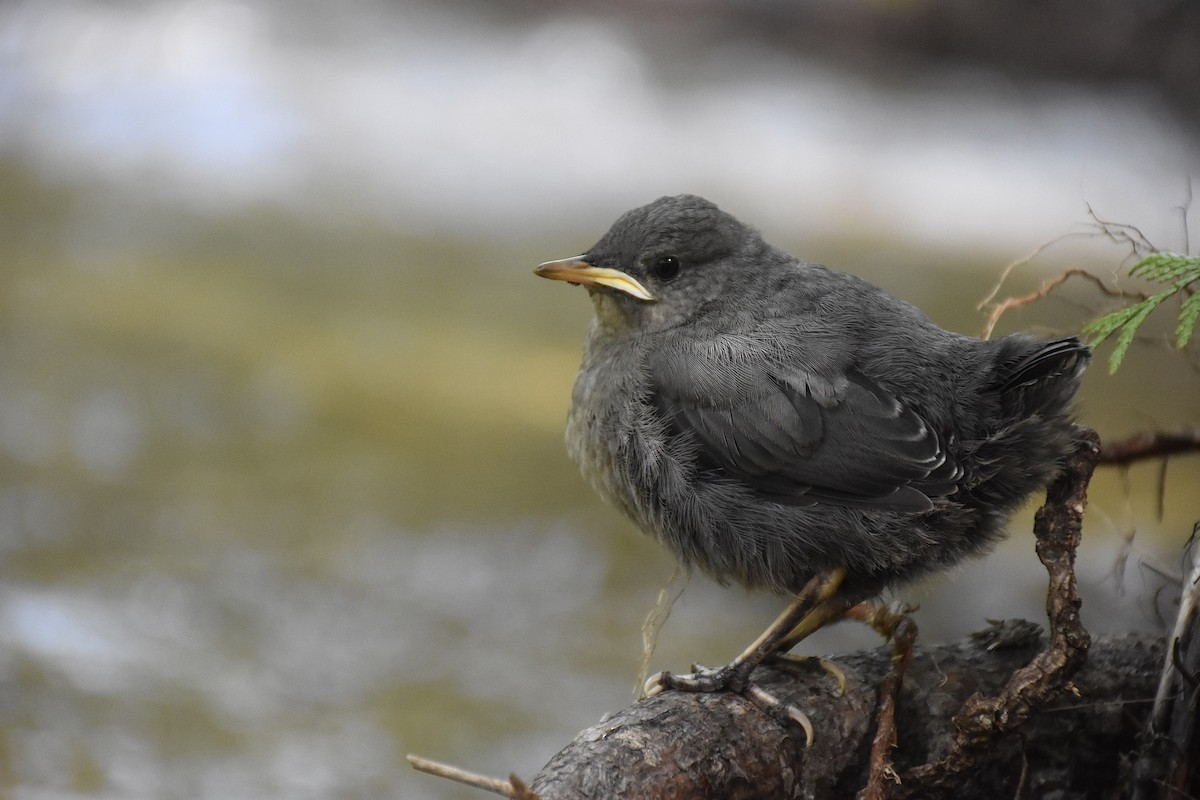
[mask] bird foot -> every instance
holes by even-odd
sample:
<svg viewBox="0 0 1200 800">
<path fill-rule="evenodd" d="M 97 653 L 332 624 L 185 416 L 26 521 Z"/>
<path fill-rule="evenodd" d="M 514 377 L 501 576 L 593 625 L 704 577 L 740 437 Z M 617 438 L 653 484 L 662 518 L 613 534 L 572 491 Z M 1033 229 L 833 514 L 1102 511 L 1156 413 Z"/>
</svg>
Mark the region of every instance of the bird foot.
<svg viewBox="0 0 1200 800">
<path fill-rule="evenodd" d="M 846 695 L 847 681 L 844 671 L 834 662 L 825 658 L 814 656 L 795 655 L 787 653 L 776 653 L 769 657 L 768 661 L 773 665 L 793 673 L 798 673 L 799 669 L 815 660 L 821 668 L 837 682 L 838 689 L 837 696 L 842 697 Z"/>
<path fill-rule="evenodd" d="M 749 683 L 747 675 L 744 670 L 739 670 L 737 663 L 714 669 L 693 663 L 691 673 L 677 674 L 665 671 L 654 674 L 645 682 L 644 691 L 646 696 L 654 696 L 668 689 L 689 692 L 713 693 L 726 691 L 741 694 Z"/>
<path fill-rule="evenodd" d="M 781 700 L 772 693 L 749 681 L 743 664 L 733 663 L 721 668 L 713 669 L 694 664 L 691 673 L 677 675 L 667 671 L 656 673 L 647 680 L 642 690 L 646 697 L 653 697 L 667 690 L 710 693 L 727 692 L 741 695 L 764 711 L 774 716 L 781 716 L 792 722 L 801 726 L 805 733 L 807 746 L 811 746 L 814 740 L 814 728 L 808 715 L 799 707 Z"/>
</svg>

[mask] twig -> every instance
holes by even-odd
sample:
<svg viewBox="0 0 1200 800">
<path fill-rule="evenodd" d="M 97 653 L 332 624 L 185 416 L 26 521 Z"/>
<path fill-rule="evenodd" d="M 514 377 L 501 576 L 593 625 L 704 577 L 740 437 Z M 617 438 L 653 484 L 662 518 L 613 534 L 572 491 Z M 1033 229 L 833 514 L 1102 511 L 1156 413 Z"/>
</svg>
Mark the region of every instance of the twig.
<svg viewBox="0 0 1200 800">
<path fill-rule="evenodd" d="M 405 757 L 416 770 L 455 781 L 516 800 L 539 800 L 538 795 L 534 794 L 516 775 L 510 775 L 508 780 L 497 779 L 477 774 L 446 764 L 428 759 L 410 753 Z"/>
<path fill-rule="evenodd" d="M 1191 208 L 1193 199 L 1193 189 L 1191 177 L 1189 176 L 1186 181 L 1186 185 L 1187 191 L 1185 200 L 1176 208 L 1180 213 L 1180 218 L 1184 244 L 1182 252 L 1187 253 L 1191 252 L 1190 243 L 1190 233 L 1188 225 L 1188 214 Z"/>
<path fill-rule="evenodd" d="M 1079 277 L 1089 281 L 1095 285 L 1107 296 L 1143 300 L 1147 297 L 1144 293 L 1121 290 L 1110 287 L 1098 277 L 1085 269 L 1075 267 L 1066 269 L 1058 275 L 1044 282 L 1039 289 L 1029 294 L 1018 296 L 1011 296 L 1000 302 L 993 305 L 981 334 L 981 338 L 989 338 L 1002 315 L 1011 309 L 1023 307 L 1046 297 L 1049 293 L 1072 277 Z M 988 299 L 995 296 L 995 289 Z"/>
<path fill-rule="evenodd" d="M 660 591 L 655 605 L 647 615 L 642 626 L 643 652 L 635 682 L 635 696 L 639 699 L 643 699 L 646 693 L 645 686 L 649 671 L 651 660 L 654 654 L 660 632 L 670 616 L 672 609 L 687 587 L 691 573 L 678 564 L 667 583 Z"/>
<path fill-rule="evenodd" d="M 868 622 L 880 632 L 893 640 L 893 654 L 891 668 L 880 684 L 877 722 L 868 765 L 867 782 L 858 795 L 858 800 L 886 800 L 890 786 L 900 781 L 890 756 L 897 744 L 896 709 L 904 676 L 913 658 L 913 650 L 918 631 L 915 622 L 909 615 L 909 609 L 878 606 L 871 608 L 865 603 L 848 612 L 847 617 L 855 616 L 855 611 L 860 609 L 866 612 Z"/>
<path fill-rule="evenodd" d="M 977 305 L 978 310 L 992 306 L 980 337 L 989 338 L 1002 315 L 1009 310 L 1022 307 L 1042 299 L 1071 277 L 1076 276 L 1089 280 L 1107 296 L 1141 301 L 1147 299 L 1147 294 L 1108 287 L 1099 277 L 1084 269 L 1071 267 L 1047 281 L 1037 290 L 1026 295 L 1011 297 L 997 303 L 993 303 L 1007 277 L 1018 267 L 1027 264 L 1051 246 L 1074 236 L 1094 235 L 1094 234 L 1066 234 L 1039 245 L 1033 252 L 1006 265 L 990 291 Z M 1129 253 L 1122 263 L 1127 263 L 1132 259 L 1140 259 L 1158 250 L 1143 232 L 1134 225 L 1113 222 L 1100 218 L 1090 204 L 1086 204 L 1087 213 L 1097 231 L 1114 244 L 1128 248 Z M 1187 201 L 1181 208 L 1184 217 L 1186 238 L 1186 212 L 1191 203 L 1191 186 L 1189 180 Z"/>
<path fill-rule="evenodd" d="M 1099 464 L 1125 466 L 1136 461 L 1163 457 L 1176 454 L 1192 452 L 1200 452 L 1200 428 L 1186 428 L 1172 432 L 1150 432 L 1138 434 L 1123 440 L 1101 444 Z"/>
<path fill-rule="evenodd" d="M 1038 555 L 1051 577 L 1046 603 L 1049 623 L 1049 645 L 1029 664 L 1015 672 L 997 697 L 984 697 L 978 694 L 969 698 L 954 718 L 958 730 L 950 752 L 940 761 L 913 768 L 906 773 L 896 797 L 939 797 L 958 790 L 962 777 L 986 763 L 998 737 L 1021 728 L 1035 710 L 1064 689 L 1072 689 L 1069 679 L 1084 664 L 1091 639 L 1078 617 L 1080 602 L 1076 589 L 1074 558 L 1082 533 L 1082 520 L 1087 500 L 1087 489 L 1097 458 L 1100 443 L 1094 431 L 1078 427 L 1077 446 L 1062 475 L 1049 486 L 1046 503 L 1036 513 L 1034 527 Z"/>
<path fill-rule="evenodd" d="M 1170 636 L 1152 712 L 1146 723 L 1143 746 L 1134 770 L 1132 800 L 1151 800 L 1161 797 L 1187 797 L 1200 781 L 1196 764 L 1187 755 L 1194 752 L 1200 738 L 1200 713 L 1197 708 L 1196 678 L 1200 670 L 1200 543 L 1195 541 L 1200 529 L 1198 524 L 1192 538 L 1190 576 L 1184 584 L 1174 628 Z"/>
<path fill-rule="evenodd" d="M 1008 263 L 1002 270 L 991 290 L 976 306 L 976 310 L 981 310 L 995 299 L 1008 276 L 1017 268 L 1032 262 L 1037 256 L 1054 245 L 1069 238 L 1090 235 L 1081 233 L 1065 234 L 1043 243 L 1036 248 L 1029 254 Z"/>
<path fill-rule="evenodd" d="M 1156 252 L 1158 250 L 1143 232 L 1138 228 L 1131 224 L 1110 222 L 1099 217 L 1089 203 L 1086 205 L 1088 214 L 1102 234 L 1112 241 L 1117 244 L 1127 244 L 1130 248 L 1130 257 L 1142 258 L 1144 254 Z"/>
</svg>

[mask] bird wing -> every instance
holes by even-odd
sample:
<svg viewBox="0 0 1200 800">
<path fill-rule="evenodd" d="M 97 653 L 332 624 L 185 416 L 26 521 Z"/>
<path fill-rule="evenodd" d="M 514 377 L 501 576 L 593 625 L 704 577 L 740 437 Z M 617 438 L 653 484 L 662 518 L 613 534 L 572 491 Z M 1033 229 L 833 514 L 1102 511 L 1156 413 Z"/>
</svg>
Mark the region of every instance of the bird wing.
<svg viewBox="0 0 1200 800">
<path fill-rule="evenodd" d="M 654 402 L 675 433 L 693 438 L 700 471 L 715 470 L 778 502 L 802 505 L 822 503 L 920 513 L 933 507 L 931 498 L 952 494 L 963 471 L 946 452 L 945 442 L 920 414 L 856 369 L 849 367 L 820 374 L 754 352 L 727 345 L 666 354 L 661 351 L 650 363 Z"/>
</svg>

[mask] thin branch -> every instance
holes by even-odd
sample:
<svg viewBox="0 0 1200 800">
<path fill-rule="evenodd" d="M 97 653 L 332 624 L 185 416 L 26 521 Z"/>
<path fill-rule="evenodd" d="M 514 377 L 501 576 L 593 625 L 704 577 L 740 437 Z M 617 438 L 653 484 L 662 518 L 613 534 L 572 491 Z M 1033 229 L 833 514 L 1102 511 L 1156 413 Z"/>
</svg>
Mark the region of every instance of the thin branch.
<svg viewBox="0 0 1200 800">
<path fill-rule="evenodd" d="M 409 753 L 406 757 L 412 766 L 419 771 L 458 782 L 516 800 L 539 800 L 538 795 L 534 794 L 516 775 L 510 775 L 508 780 L 497 779 L 470 772 L 450 765 L 428 759 Z"/>
<path fill-rule="evenodd" d="M 981 310 L 992 302 L 998 294 L 1005 281 L 1016 268 L 1031 263 L 1033 259 L 1052 246 L 1069 238 L 1093 235 L 1084 233 L 1075 233 L 1062 235 L 1041 244 L 1030 253 L 1007 264 L 1002 270 L 991 290 L 977 305 L 976 310 Z"/>
<path fill-rule="evenodd" d="M 1089 281 L 1099 288 L 1102 293 L 1112 297 L 1143 300 L 1148 296 L 1143 293 L 1127 291 L 1110 287 L 1094 274 L 1082 268 L 1068 268 L 1058 275 L 1043 283 L 1037 291 L 1021 296 L 1011 296 L 1000 302 L 993 305 L 980 337 L 989 338 L 1002 315 L 1011 309 L 1023 307 L 1046 297 L 1049 293 L 1072 277 L 1079 277 Z M 995 291 L 989 296 L 994 297 Z"/>
<path fill-rule="evenodd" d="M 909 609 L 902 607 L 877 607 L 870 616 L 872 626 L 892 639 L 893 649 L 891 668 L 880 684 L 876 729 L 872 743 L 865 787 L 858 793 L 857 800 L 885 800 L 892 785 L 901 782 L 893 763 L 892 754 L 898 743 L 896 713 L 903 679 L 913 658 L 913 650 L 918 632 L 915 621 L 908 615 Z"/>
<path fill-rule="evenodd" d="M 1193 191 L 1192 178 L 1188 176 L 1186 182 L 1186 198 L 1176 209 L 1180 214 L 1180 219 L 1184 244 L 1183 253 L 1191 253 L 1190 238 L 1190 233 L 1188 225 L 1188 217 L 1193 201 Z"/>
<path fill-rule="evenodd" d="M 670 616 L 672 609 L 687 587 L 690 577 L 690 572 L 677 564 L 668 582 L 660 591 L 655 605 L 647 615 L 642 626 L 643 652 L 635 682 L 635 694 L 640 700 L 646 695 L 645 685 L 660 632 Z"/>
<path fill-rule="evenodd" d="M 1003 284 L 1015 268 L 1029 263 L 1049 247 L 1066 239 L 1078 236 L 1089 236 L 1095 234 L 1075 233 L 1061 236 L 1039 245 L 1033 252 L 1006 265 L 989 293 L 977 305 L 978 310 L 992 306 L 981 337 L 989 338 L 1001 316 L 1010 309 L 1022 307 L 1042 299 L 1072 276 L 1084 277 L 1092 282 L 1106 295 L 1125 299 L 1146 300 L 1147 294 L 1110 288 L 1100 278 L 1081 268 L 1071 268 L 1044 283 L 1039 290 L 1022 296 L 1008 298 L 998 303 L 993 303 Z M 1087 213 L 1097 231 L 1110 241 L 1129 250 L 1123 262 L 1127 264 L 1130 259 L 1138 259 L 1159 251 L 1143 232 L 1134 225 L 1113 222 L 1100 218 L 1091 205 L 1086 204 Z M 1186 209 L 1191 203 L 1191 187 L 1189 182 L 1188 199 L 1184 207 L 1185 227 L 1186 223 Z"/>
<path fill-rule="evenodd" d="M 1200 452 L 1200 428 L 1185 428 L 1177 431 L 1141 433 L 1120 441 L 1103 443 L 1101 447 L 1099 463 L 1106 465 L 1126 466 L 1136 461 L 1161 458 L 1172 455 L 1195 452 Z"/>
<path fill-rule="evenodd" d="M 1115 243 L 1129 245 L 1131 252 L 1130 256 L 1140 258 L 1149 253 L 1157 252 L 1158 248 L 1155 247 L 1141 230 L 1135 226 L 1130 224 L 1110 222 L 1099 217 L 1088 202 L 1087 212 L 1102 234 Z"/>
<path fill-rule="evenodd" d="M 1046 503 L 1036 512 L 1034 527 L 1037 555 L 1048 571 L 1050 580 L 1046 604 L 1049 627 L 1049 644 L 1031 663 L 1013 673 L 1001 692 L 996 696 L 972 695 L 953 718 L 957 731 L 950 752 L 938 761 L 908 770 L 895 796 L 905 798 L 926 798 L 951 796 L 958 790 L 964 777 L 978 771 L 995 753 L 1000 736 L 1018 731 L 1040 707 L 1065 690 L 1078 692 L 1069 681 L 1085 663 L 1091 640 L 1079 617 L 1080 600 L 1077 593 L 1074 571 L 1075 553 L 1081 539 L 1083 514 L 1087 503 L 1087 491 L 1099 448 L 1099 438 L 1089 429 L 1077 428 L 1076 449 L 1062 475 L 1048 487 Z"/>
<path fill-rule="evenodd" d="M 1174 628 L 1168 643 L 1152 712 L 1146 723 L 1145 740 L 1134 770 L 1133 799 L 1140 800 L 1170 796 L 1185 797 L 1200 779 L 1196 773 L 1197 766 L 1185 755 L 1193 752 L 1200 730 L 1195 691 L 1196 676 L 1200 669 L 1200 543 L 1194 542 L 1200 529 L 1198 525 L 1192 537 L 1190 576 L 1184 584 Z"/>
</svg>

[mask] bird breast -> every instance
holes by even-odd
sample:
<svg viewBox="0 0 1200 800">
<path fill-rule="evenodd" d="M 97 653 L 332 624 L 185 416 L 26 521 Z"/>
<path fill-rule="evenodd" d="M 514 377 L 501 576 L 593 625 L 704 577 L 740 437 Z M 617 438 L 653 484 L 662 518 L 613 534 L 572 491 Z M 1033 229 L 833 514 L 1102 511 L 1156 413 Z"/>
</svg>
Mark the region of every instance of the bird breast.
<svg viewBox="0 0 1200 800">
<path fill-rule="evenodd" d="M 646 487 L 651 486 L 665 447 L 665 431 L 654 417 L 645 413 L 649 383 L 646 368 L 635 347 L 614 346 L 595 337 L 590 340 L 573 391 L 565 436 L 568 453 L 588 482 L 599 495 L 620 510 L 644 531 L 657 531 L 657 515 Z"/>
</svg>

